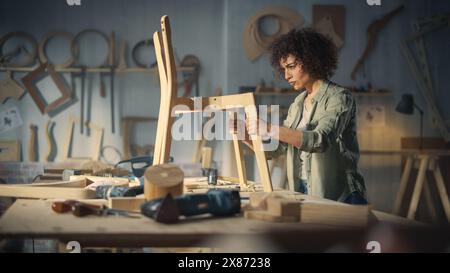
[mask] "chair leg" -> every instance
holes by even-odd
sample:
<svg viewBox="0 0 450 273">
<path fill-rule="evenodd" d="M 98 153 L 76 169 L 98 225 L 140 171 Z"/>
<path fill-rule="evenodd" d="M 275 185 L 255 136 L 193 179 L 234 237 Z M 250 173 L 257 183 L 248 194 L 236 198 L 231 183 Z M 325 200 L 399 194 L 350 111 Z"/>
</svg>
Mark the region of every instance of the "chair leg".
<svg viewBox="0 0 450 273">
<path fill-rule="evenodd" d="M 406 164 L 402 175 L 397 196 L 395 201 L 393 213 L 397 215 L 401 215 L 401 207 L 404 196 L 407 186 L 411 171 L 414 160 L 414 157 L 410 154 L 407 158 Z"/>
<path fill-rule="evenodd" d="M 239 142 L 238 137 L 236 134 L 232 134 L 233 142 L 235 153 L 237 167 L 239 180 L 240 186 L 241 188 L 245 188 L 248 187 L 247 182 L 245 163 L 241 146 Z"/>
<path fill-rule="evenodd" d="M 436 182 L 438 190 L 441 200 L 444 210 L 446 214 L 447 220 L 450 224 L 450 203 L 449 199 L 441 171 L 438 162 L 436 162 L 436 166 L 434 170 L 434 175 Z"/>
</svg>

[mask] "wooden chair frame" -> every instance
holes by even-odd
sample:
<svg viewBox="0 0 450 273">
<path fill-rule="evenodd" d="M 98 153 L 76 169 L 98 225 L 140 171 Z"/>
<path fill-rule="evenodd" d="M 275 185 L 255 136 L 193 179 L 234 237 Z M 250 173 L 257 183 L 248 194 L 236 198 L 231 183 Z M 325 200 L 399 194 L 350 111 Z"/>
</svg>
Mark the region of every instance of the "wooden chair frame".
<svg viewBox="0 0 450 273">
<path fill-rule="evenodd" d="M 194 100 L 190 98 L 177 97 L 177 75 L 175 62 L 171 39 L 171 29 L 168 16 L 164 15 L 161 19 L 161 31 L 154 32 L 153 38 L 161 88 L 160 106 L 155 144 L 154 158 L 153 165 L 163 164 L 169 162 L 170 154 L 170 148 L 172 140 L 171 130 L 174 119 L 171 114 L 174 112 L 174 107 L 180 105 L 187 106 L 189 110 L 184 112 L 194 112 Z M 240 108 L 244 108 L 246 116 L 255 117 L 257 116 L 255 101 L 253 93 L 243 93 L 224 96 L 204 97 L 200 98 L 202 103 L 202 111 L 208 106 L 212 108 L 216 111 Z M 262 141 L 260 136 L 251 136 L 257 164 L 264 191 L 269 192 L 273 191 L 272 185 Z M 237 134 L 232 134 L 240 185 L 245 188 L 247 185 L 247 180 L 244 160 L 242 151 Z"/>
</svg>

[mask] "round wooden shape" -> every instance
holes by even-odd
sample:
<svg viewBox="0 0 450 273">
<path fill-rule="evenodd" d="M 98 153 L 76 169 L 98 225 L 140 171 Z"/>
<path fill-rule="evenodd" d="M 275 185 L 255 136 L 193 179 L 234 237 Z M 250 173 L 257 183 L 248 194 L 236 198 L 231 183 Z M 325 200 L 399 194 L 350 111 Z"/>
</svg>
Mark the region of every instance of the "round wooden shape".
<svg viewBox="0 0 450 273">
<path fill-rule="evenodd" d="M 167 193 L 171 193 L 174 197 L 183 194 L 183 184 L 184 174 L 182 170 L 178 167 L 174 165 L 170 164 L 162 164 L 148 167 L 145 172 L 144 177 L 145 180 L 144 191 L 145 198 L 148 200 L 158 198 L 163 198 Z"/>
</svg>

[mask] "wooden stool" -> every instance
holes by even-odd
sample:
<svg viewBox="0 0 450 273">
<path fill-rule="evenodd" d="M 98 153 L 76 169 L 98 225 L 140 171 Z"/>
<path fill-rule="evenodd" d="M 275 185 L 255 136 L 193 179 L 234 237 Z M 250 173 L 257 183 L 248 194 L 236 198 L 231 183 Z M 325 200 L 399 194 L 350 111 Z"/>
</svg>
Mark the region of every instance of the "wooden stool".
<svg viewBox="0 0 450 273">
<path fill-rule="evenodd" d="M 436 213 L 433 204 L 428 182 L 426 178 L 426 171 L 429 170 L 433 171 L 434 176 L 439 194 L 448 222 L 450 223 L 450 203 L 443 177 L 438 162 L 439 156 L 446 156 L 450 155 L 450 151 L 434 150 L 412 150 L 407 153 L 407 161 L 402 175 L 399 189 L 394 206 L 394 214 L 399 215 L 404 196 L 411 171 L 416 160 L 420 162 L 417 178 L 415 182 L 412 197 L 409 205 L 407 217 L 409 219 L 414 219 L 415 217 L 422 190 L 423 188 L 427 204 L 431 212 L 432 217 L 436 219 Z"/>
</svg>

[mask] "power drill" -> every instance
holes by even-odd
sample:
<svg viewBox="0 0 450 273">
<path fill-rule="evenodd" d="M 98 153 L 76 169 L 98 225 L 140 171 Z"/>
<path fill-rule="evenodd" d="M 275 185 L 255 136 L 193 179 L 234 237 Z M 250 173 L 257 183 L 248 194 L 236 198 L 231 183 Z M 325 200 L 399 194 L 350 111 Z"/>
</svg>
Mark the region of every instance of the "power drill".
<svg viewBox="0 0 450 273">
<path fill-rule="evenodd" d="M 199 215 L 209 213 L 215 216 L 231 216 L 240 212 L 241 204 L 239 191 L 235 190 L 224 190 L 210 189 L 207 193 L 201 194 L 186 194 L 173 198 L 170 193 L 163 198 L 151 200 L 141 205 L 141 213 L 159 222 L 166 223 L 173 223 L 178 221 L 180 215 L 189 216 Z"/>
</svg>

